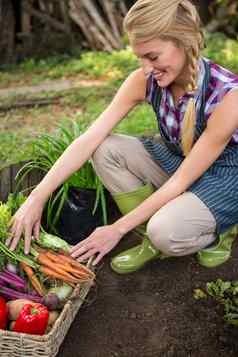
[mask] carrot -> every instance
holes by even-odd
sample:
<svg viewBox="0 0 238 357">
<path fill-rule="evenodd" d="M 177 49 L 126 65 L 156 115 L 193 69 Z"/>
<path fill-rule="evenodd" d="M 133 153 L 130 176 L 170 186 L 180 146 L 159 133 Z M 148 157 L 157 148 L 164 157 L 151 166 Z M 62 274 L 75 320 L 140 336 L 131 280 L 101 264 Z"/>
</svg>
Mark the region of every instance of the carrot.
<svg viewBox="0 0 238 357">
<path fill-rule="evenodd" d="M 28 277 L 32 285 L 37 292 L 40 296 L 44 296 L 44 290 L 40 282 L 34 273 L 33 269 L 25 263 L 23 262 L 20 263 L 20 264 L 22 268 Z"/>
<path fill-rule="evenodd" d="M 77 278 L 89 280 L 93 280 L 94 278 L 93 276 L 89 275 L 90 274 L 84 272 L 80 272 L 76 269 L 72 267 L 69 264 L 69 268 L 67 268 L 67 271 L 71 273 L 71 274 L 76 276 Z"/>
<path fill-rule="evenodd" d="M 55 254 L 49 251 L 48 252 L 47 250 L 46 255 L 51 261 L 52 259 L 52 262 L 54 262 L 58 263 L 60 261 L 59 257 Z"/>
<path fill-rule="evenodd" d="M 78 282 L 78 279 L 77 279 L 66 272 L 62 266 L 62 265 L 55 263 L 54 263 L 44 254 L 39 254 L 37 257 L 37 261 L 42 265 L 43 265 L 60 274 L 61 274 L 62 278 L 70 279 L 76 283 Z"/>
<path fill-rule="evenodd" d="M 72 264 L 66 262 L 63 264 L 59 263 L 60 259 L 61 260 L 57 255 L 53 254 L 52 253 L 48 251 L 46 255 L 49 259 L 51 259 L 55 264 L 56 262 L 58 266 L 59 265 L 65 270 L 68 272 L 73 274 L 80 278 L 83 277 L 91 279 L 91 274 L 90 274 L 87 272 L 83 271 L 78 268 L 77 269 L 71 265 Z"/>
<path fill-rule="evenodd" d="M 58 279 L 63 281 L 69 284 L 70 286 L 75 287 L 75 282 L 70 279 L 65 279 L 67 278 L 62 277 L 62 275 L 45 266 L 40 266 L 39 269 L 40 272 L 52 278 Z"/>
<path fill-rule="evenodd" d="M 81 272 L 77 269 L 76 269 L 69 264 L 58 264 L 56 265 L 62 267 L 66 272 L 77 275 L 80 277 L 91 278 L 88 273 L 82 272 L 81 270 Z"/>
<path fill-rule="evenodd" d="M 78 262 L 70 256 L 62 254 L 59 254 L 58 257 L 60 260 L 70 263 L 73 266 L 80 269 L 81 270 L 85 271 L 86 272 L 92 276 L 95 277 L 95 275 L 92 271 L 82 264 Z"/>
<path fill-rule="evenodd" d="M 62 255 L 60 255 L 52 254 L 52 253 L 48 251 L 46 255 L 47 257 L 59 265 L 59 262 L 63 261 L 61 260 L 65 261 L 64 264 L 60 263 L 60 264 L 66 271 L 71 273 L 75 275 L 80 278 L 82 277 L 89 278 L 90 280 L 95 278 L 95 274 L 88 269 L 86 270 L 85 271 L 84 266 L 79 263 L 75 266 L 73 266 L 72 261 L 73 259 L 69 258 L 71 259 L 62 259 Z"/>
</svg>

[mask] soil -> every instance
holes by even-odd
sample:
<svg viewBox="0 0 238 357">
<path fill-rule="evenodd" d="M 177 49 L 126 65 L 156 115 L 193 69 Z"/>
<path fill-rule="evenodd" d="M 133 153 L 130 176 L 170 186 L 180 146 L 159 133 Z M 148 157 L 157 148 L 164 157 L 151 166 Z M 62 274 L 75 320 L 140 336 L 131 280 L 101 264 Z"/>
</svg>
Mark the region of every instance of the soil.
<svg viewBox="0 0 238 357">
<path fill-rule="evenodd" d="M 149 264 L 140 271 L 126 275 L 119 275 L 110 270 L 110 258 L 127 247 L 134 246 L 138 239 L 135 234 L 131 233 L 121 241 L 117 248 L 106 257 L 97 274 L 97 289 L 91 292 L 88 297 L 88 301 L 81 308 L 64 341 L 57 356 L 63 357 L 128 357 L 219 357 L 238 356 L 238 350 L 237 327 L 227 326 L 223 320 L 223 308 L 210 299 L 195 300 L 193 296 L 193 290 L 200 287 L 205 291 L 206 282 L 221 278 L 225 280 L 237 280 L 238 245 L 234 243 L 233 256 L 227 263 L 214 269 L 207 269 L 198 264 L 195 256 L 157 260 Z"/>
</svg>

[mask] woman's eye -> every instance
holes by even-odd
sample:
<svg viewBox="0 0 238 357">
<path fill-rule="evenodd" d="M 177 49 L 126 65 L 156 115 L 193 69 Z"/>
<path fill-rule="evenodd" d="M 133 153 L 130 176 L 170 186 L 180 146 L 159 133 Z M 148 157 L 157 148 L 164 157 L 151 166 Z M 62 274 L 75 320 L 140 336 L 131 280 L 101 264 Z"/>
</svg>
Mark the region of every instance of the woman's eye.
<svg viewBox="0 0 238 357">
<path fill-rule="evenodd" d="M 151 58 L 150 57 L 150 61 L 155 61 L 159 58 L 158 57 L 158 56 Z"/>
</svg>

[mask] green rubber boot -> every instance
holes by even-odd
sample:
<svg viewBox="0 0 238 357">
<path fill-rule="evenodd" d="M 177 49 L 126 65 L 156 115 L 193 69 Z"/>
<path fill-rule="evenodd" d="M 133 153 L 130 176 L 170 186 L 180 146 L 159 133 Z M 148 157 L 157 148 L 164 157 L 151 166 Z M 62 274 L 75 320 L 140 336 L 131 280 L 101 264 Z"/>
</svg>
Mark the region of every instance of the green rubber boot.
<svg viewBox="0 0 238 357">
<path fill-rule="evenodd" d="M 118 193 L 113 195 L 113 198 L 117 205 L 122 215 L 125 215 L 141 204 L 144 200 L 150 196 L 154 191 L 154 187 L 149 183 L 145 185 L 134 191 L 129 192 L 125 193 Z M 135 231 L 141 235 L 142 236 L 146 234 L 146 224 L 141 224 L 141 225 L 135 228 Z"/>
<path fill-rule="evenodd" d="M 121 253 L 113 258 L 111 262 L 111 268 L 116 272 L 120 274 L 125 274 L 129 273 L 134 272 L 140 269 L 147 263 L 155 259 L 159 258 L 161 253 L 155 248 L 154 248 L 149 239 L 145 237 L 140 245 L 138 245 Z"/>
<path fill-rule="evenodd" d="M 231 257 L 232 245 L 238 233 L 238 225 L 234 225 L 234 226 L 224 233 L 220 235 L 219 234 L 218 243 L 208 248 L 204 249 L 197 253 L 197 258 L 199 263 L 203 266 L 210 268 L 216 267 L 224 263 Z"/>
<path fill-rule="evenodd" d="M 116 272 L 120 274 L 124 274 L 136 271 L 143 267 L 146 263 L 159 257 L 160 253 L 152 244 L 149 239 L 145 235 L 146 233 L 146 225 L 140 225 L 137 229 L 137 231 L 144 236 L 143 240 L 141 244 L 136 246 L 121 253 L 113 258 L 111 262 L 111 268 Z M 135 208 L 147 198 L 154 192 L 153 186 L 151 184 L 147 184 L 134 191 L 126 193 L 120 193 L 113 195 L 113 197 L 118 206 L 119 209 L 123 215 L 128 213 Z"/>
</svg>

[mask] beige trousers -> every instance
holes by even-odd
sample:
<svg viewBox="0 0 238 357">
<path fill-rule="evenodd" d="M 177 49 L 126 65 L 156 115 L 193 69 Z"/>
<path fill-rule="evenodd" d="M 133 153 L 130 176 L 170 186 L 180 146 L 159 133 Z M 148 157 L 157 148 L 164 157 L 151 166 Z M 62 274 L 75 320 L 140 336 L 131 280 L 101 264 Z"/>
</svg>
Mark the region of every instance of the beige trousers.
<svg viewBox="0 0 238 357">
<path fill-rule="evenodd" d="M 194 194 L 190 192 L 185 192 L 162 207 L 150 219 L 147 224 L 147 234 L 153 245 L 167 255 L 172 256 L 181 256 L 194 253 L 211 244 L 215 239 L 216 222 L 214 216 L 206 205 Z M 151 157 L 142 144 L 137 138 L 125 135 L 110 135 L 98 148 L 92 156 L 92 162 L 97 174 L 101 179 L 105 186 L 111 193 L 126 192 L 134 191 L 143 185 L 149 182 L 158 188 L 165 183 L 169 176 L 162 169 Z"/>
</svg>

